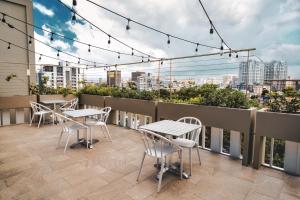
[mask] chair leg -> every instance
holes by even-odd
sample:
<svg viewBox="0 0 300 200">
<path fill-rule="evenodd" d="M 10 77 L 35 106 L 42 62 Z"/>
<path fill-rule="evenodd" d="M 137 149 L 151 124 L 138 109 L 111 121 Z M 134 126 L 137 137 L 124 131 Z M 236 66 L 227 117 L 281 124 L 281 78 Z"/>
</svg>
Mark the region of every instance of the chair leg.
<svg viewBox="0 0 300 200">
<path fill-rule="evenodd" d="M 59 147 L 62 137 L 63 133 L 63 131 L 61 131 L 60 136 L 58 142 L 57 147 Z"/>
<path fill-rule="evenodd" d="M 38 129 L 40 126 L 40 125 L 43 115 L 41 113 L 38 125 Z"/>
<path fill-rule="evenodd" d="M 35 116 L 33 113 L 30 123 L 30 127 L 32 124 L 33 120 Z"/>
<path fill-rule="evenodd" d="M 144 152 L 143 156 L 140 167 L 139 172 L 137 177 L 137 181 L 139 181 L 140 176 L 142 169 L 144 161 L 146 154 L 146 152 Z"/>
<path fill-rule="evenodd" d="M 192 173 L 192 148 L 189 148 L 189 163 L 190 167 L 189 165 L 190 169 L 190 174 L 189 174 L 191 177 Z"/>
<path fill-rule="evenodd" d="M 201 161 L 200 156 L 199 147 L 196 147 L 199 161 L 200 166 L 201 165 Z"/>
<path fill-rule="evenodd" d="M 163 158 L 161 164 L 161 169 L 159 173 L 159 180 L 157 192 L 160 192 L 161 187 L 162 177 L 164 172 L 164 168 L 165 162 Z"/>
<path fill-rule="evenodd" d="M 93 138 L 92 133 L 93 135 L 92 131 L 92 127 L 91 127 L 87 129 L 87 132 L 89 132 L 90 140 L 90 148 L 92 148 L 92 140 Z M 88 139 L 88 136 L 87 137 Z"/>
<path fill-rule="evenodd" d="M 106 138 L 106 135 L 104 131 L 103 126 L 100 126 L 102 134 L 104 135 L 104 138 Z"/>
<path fill-rule="evenodd" d="M 68 145 L 70 134 L 68 133 L 66 144 L 64 149 L 64 153 L 65 153 Z"/>
<path fill-rule="evenodd" d="M 106 132 L 108 136 L 110 141 L 112 141 L 109 131 L 106 125 L 104 125 L 104 126 L 106 130 Z"/>
<path fill-rule="evenodd" d="M 179 152 L 180 166 L 180 179 L 184 178 L 183 177 L 183 152 L 181 149 Z"/>
</svg>

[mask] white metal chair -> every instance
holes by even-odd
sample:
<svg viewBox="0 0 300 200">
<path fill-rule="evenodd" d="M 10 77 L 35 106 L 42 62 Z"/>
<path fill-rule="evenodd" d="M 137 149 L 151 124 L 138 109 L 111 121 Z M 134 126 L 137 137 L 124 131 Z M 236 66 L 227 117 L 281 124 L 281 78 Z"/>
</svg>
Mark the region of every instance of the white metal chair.
<svg viewBox="0 0 300 200">
<path fill-rule="evenodd" d="M 88 129 L 89 127 L 79 122 L 73 120 L 67 117 L 57 113 L 55 113 L 55 115 L 58 121 L 59 125 L 63 126 L 62 127 L 62 128 L 59 138 L 57 147 L 59 147 L 63 134 L 67 134 L 67 140 L 65 145 L 64 152 L 65 154 L 68 144 L 69 140 L 71 135 L 78 134 L 78 131 L 81 129 Z M 86 140 L 87 145 L 87 149 L 89 147 L 88 144 L 88 130 L 87 133 Z"/>
<path fill-rule="evenodd" d="M 66 102 L 65 104 L 60 107 L 60 109 L 62 112 L 65 111 L 71 111 L 76 109 L 79 99 L 77 98 L 75 98 L 71 100 Z"/>
<path fill-rule="evenodd" d="M 30 127 L 32 124 L 33 120 L 35 116 L 40 116 L 39 118 L 38 129 L 40 126 L 40 124 L 43 117 L 43 123 L 45 120 L 45 115 L 49 114 L 51 115 L 52 113 L 52 117 L 53 123 L 54 125 L 54 120 L 53 111 L 49 108 L 41 104 L 34 102 L 30 102 L 31 107 L 33 112 L 32 114 L 32 118 L 30 122 Z"/>
<path fill-rule="evenodd" d="M 109 131 L 106 124 L 108 118 L 111 111 L 111 107 L 106 107 L 100 110 L 103 111 L 103 114 L 99 115 L 97 119 L 89 118 L 91 119 L 87 120 L 85 124 L 89 126 L 90 128 L 91 134 L 90 132 L 91 138 L 91 142 L 93 137 L 92 130 L 91 130 L 93 126 L 98 126 L 102 129 L 101 130 L 105 137 L 106 137 L 106 134 L 111 142 L 112 140 Z"/>
<path fill-rule="evenodd" d="M 201 132 L 201 128 L 195 130 L 175 139 L 172 140 L 181 147 L 184 148 L 188 148 L 189 150 L 189 156 L 190 174 L 189 173 L 190 177 L 192 173 L 192 149 L 195 148 L 196 148 L 200 166 L 201 164 L 201 162 L 199 149 L 198 144 L 199 140 L 199 136 Z M 184 117 L 177 120 L 178 122 L 182 122 L 184 123 L 200 125 L 202 127 L 201 121 L 199 119 L 192 117 Z"/>
<path fill-rule="evenodd" d="M 159 160 L 160 162 L 160 170 L 158 176 L 158 185 L 157 192 L 159 192 L 161 187 L 161 183 L 163 174 L 167 171 L 167 156 L 171 155 L 174 153 L 178 153 L 180 162 L 180 178 L 182 179 L 183 168 L 182 153 L 182 149 L 180 146 L 164 137 L 160 135 L 150 131 L 142 129 L 139 129 L 144 145 L 145 149 L 140 167 L 137 179 L 137 181 L 139 180 L 144 161 L 146 155 L 150 156 L 151 157 L 156 158 L 158 164 Z"/>
</svg>

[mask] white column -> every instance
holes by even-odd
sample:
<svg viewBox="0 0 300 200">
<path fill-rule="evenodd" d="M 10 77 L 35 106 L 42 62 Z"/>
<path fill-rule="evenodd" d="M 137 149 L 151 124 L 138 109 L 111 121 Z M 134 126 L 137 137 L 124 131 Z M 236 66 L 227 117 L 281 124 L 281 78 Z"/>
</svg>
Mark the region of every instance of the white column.
<svg viewBox="0 0 300 200">
<path fill-rule="evenodd" d="M 2 110 L 0 110 L 0 126 L 2 126 Z"/>
<path fill-rule="evenodd" d="M 118 110 L 114 112 L 113 120 L 112 123 L 116 125 L 119 125 L 119 119 L 120 121 L 119 116 L 119 111 Z"/>
<path fill-rule="evenodd" d="M 202 127 L 202 131 L 201 135 L 202 139 L 202 144 L 199 144 L 203 147 L 201 148 L 205 148 L 205 138 L 206 130 L 206 126 L 203 125 Z"/>
<path fill-rule="evenodd" d="M 211 150 L 215 152 L 221 153 L 222 151 L 223 135 L 223 129 L 212 127 L 211 128 Z"/>
<path fill-rule="evenodd" d="M 4 110 L 3 109 L 2 114 L 3 125 L 10 125 L 10 111 L 8 110 Z"/>
<path fill-rule="evenodd" d="M 289 173 L 297 175 L 300 175 L 300 143 L 293 142 L 289 141 L 285 141 L 285 147 L 284 166 L 284 170 Z"/>
<path fill-rule="evenodd" d="M 139 115 L 139 126 L 145 125 L 147 121 L 147 116 L 143 115 Z"/>
<path fill-rule="evenodd" d="M 24 118 L 25 120 L 25 114 L 24 109 L 16 109 L 16 124 L 20 124 L 25 122 Z"/>
<path fill-rule="evenodd" d="M 127 127 L 132 129 L 133 127 L 134 114 L 132 113 L 127 113 L 128 120 L 127 123 L 128 121 Z"/>
<path fill-rule="evenodd" d="M 136 130 L 138 127 L 138 114 L 133 114 L 133 118 L 134 120 L 132 126 L 132 128 Z"/>
<path fill-rule="evenodd" d="M 125 127 L 126 125 L 126 112 L 122 111 L 120 111 L 120 126 Z"/>
<path fill-rule="evenodd" d="M 236 131 L 230 131 L 230 156 L 235 158 L 239 159 L 241 154 L 241 136 L 240 132 Z"/>
</svg>

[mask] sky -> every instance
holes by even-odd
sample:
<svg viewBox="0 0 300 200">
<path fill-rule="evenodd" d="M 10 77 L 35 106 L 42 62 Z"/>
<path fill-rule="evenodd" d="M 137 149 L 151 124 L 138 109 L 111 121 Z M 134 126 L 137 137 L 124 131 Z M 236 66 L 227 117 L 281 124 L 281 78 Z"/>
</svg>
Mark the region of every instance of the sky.
<svg viewBox="0 0 300 200">
<path fill-rule="evenodd" d="M 288 75 L 294 78 L 300 78 L 300 0 L 202 0 L 204 5 L 210 17 L 226 43 L 233 49 L 257 48 L 250 55 L 256 55 L 266 62 L 277 60 L 286 61 L 288 66 Z M 131 0 L 92 0 L 97 3 L 130 18 L 168 33 L 193 41 L 213 46 L 220 47 L 221 42 L 216 34 L 209 35 L 210 24 L 197 0 L 182 1 L 178 0 L 145 0 L 141 1 Z M 77 0 L 76 11 L 111 35 L 137 49 L 160 58 L 195 55 L 196 45 L 170 38 L 170 44 L 167 44 L 167 36 L 150 30 L 130 22 L 130 30 L 126 30 L 127 20 L 112 14 L 84 0 Z M 56 0 L 33 0 L 34 24 L 47 30 L 62 34 L 70 38 L 79 40 L 85 43 L 131 54 L 131 50 L 112 39 L 108 46 L 108 36 L 102 33 L 88 23 L 78 17 L 74 24 L 71 20 L 72 14 Z M 228 55 L 196 58 L 177 61 L 173 61 L 171 65 L 171 74 L 178 79 L 196 79 L 201 80 L 210 77 L 220 78 L 222 75 L 229 74 L 233 75 L 238 74 L 238 63 L 246 60 L 246 53 L 240 53 L 238 59 L 228 57 Z M 88 52 L 88 46 L 60 38 L 54 38 L 54 42 L 50 42 L 48 33 L 35 28 L 35 38 L 45 42 L 61 50 L 97 63 L 111 64 L 141 61 L 141 58 L 122 55 L 119 60 L 117 54 L 91 48 L 91 52 Z M 146 71 L 154 74 L 158 74 L 158 63 L 143 64 L 120 67 L 117 69 L 122 71 L 122 77 L 129 77 L 132 71 Z M 96 80 L 107 77 L 104 68 L 87 70 L 88 80 Z M 48 55 L 56 56 L 58 52 L 38 42 L 35 42 L 36 51 Z M 170 77 L 170 62 L 164 62 L 160 70 L 161 79 Z M 200 46 L 197 54 L 211 53 L 220 51 Z M 79 60 L 60 53 L 60 58 L 75 62 Z M 46 64 L 50 63 L 57 64 L 55 60 L 43 58 L 41 62 Z M 71 6 L 73 0 L 62 0 L 66 5 Z"/>
</svg>

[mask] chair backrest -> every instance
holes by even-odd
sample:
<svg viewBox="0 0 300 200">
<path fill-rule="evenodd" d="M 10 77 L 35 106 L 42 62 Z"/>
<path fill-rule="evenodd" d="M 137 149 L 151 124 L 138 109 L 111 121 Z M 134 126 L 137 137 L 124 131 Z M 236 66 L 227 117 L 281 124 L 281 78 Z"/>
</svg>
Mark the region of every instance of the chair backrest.
<svg viewBox="0 0 300 200">
<path fill-rule="evenodd" d="M 34 102 L 30 102 L 31 107 L 34 113 L 42 111 L 51 111 L 51 109 L 41 104 Z"/>
<path fill-rule="evenodd" d="M 179 119 L 176 121 L 190 124 L 200 125 L 201 126 L 200 128 L 190 132 L 184 135 L 183 137 L 187 139 L 192 140 L 196 142 L 198 145 L 199 140 L 199 136 L 201 132 L 202 124 L 200 120 L 194 117 L 184 117 Z"/>
<path fill-rule="evenodd" d="M 169 147 L 174 149 L 174 151 L 179 150 L 181 150 L 181 147 L 175 143 L 168 139 L 162 136 L 151 131 L 150 131 L 143 129 L 139 129 L 139 131 L 141 134 L 142 140 L 144 144 L 145 150 L 146 153 L 150 156 L 158 158 L 158 157 L 162 157 L 164 152 L 166 151 L 166 147 Z"/>
<path fill-rule="evenodd" d="M 103 108 L 100 110 L 104 112 L 105 113 L 101 115 L 99 120 L 106 123 L 107 120 L 111 111 L 111 107 L 107 107 Z"/>
<path fill-rule="evenodd" d="M 73 99 L 70 101 L 70 108 L 75 109 L 76 109 L 76 108 L 78 104 L 79 99 L 77 98 Z"/>
</svg>

